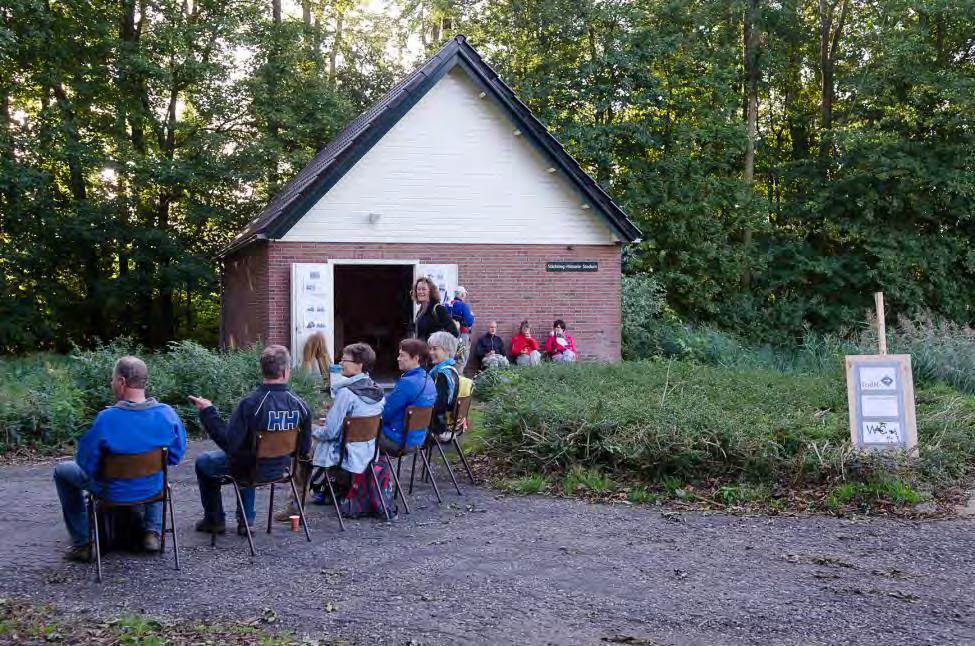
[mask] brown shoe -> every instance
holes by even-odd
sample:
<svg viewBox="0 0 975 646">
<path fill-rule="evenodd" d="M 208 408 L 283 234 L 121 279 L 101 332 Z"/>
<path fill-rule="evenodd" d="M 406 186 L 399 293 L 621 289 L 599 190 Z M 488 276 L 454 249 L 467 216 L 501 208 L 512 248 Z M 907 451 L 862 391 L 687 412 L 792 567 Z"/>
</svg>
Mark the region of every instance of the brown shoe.
<svg viewBox="0 0 975 646">
<path fill-rule="evenodd" d="M 289 503 L 285 508 L 275 513 L 273 517 L 275 521 L 282 522 L 290 522 L 290 516 L 298 514 L 297 506 L 293 503 Z"/>
<path fill-rule="evenodd" d="M 161 549 L 161 541 L 158 533 L 150 531 L 144 534 L 143 541 L 143 548 L 146 552 L 155 553 L 159 552 Z"/>
<path fill-rule="evenodd" d="M 92 550 L 90 544 L 79 546 L 71 546 L 64 555 L 65 560 L 77 562 L 90 562 L 92 558 Z"/>
</svg>

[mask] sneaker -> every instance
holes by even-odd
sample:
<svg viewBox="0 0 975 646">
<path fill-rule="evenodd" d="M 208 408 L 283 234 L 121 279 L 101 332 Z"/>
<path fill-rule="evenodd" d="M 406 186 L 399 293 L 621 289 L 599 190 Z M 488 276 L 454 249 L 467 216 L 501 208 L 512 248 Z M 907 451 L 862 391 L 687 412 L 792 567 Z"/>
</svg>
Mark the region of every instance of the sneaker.
<svg viewBox="0 0 975 646">
<path fill-rule="evenodd" d="M 196 523 L 195 528 L 196 531 L 200 532 L 216 534 L 226 534 L 226 526 L 224 521 L 211 521 L 205 518 Z"/>
<path fill-rule="evenodd" d="M 79 562 L 90 562 L 92 558 L 92 549 L 90 544 L 87 544 L 79 546 L 71 546 L 64 555 L 64 560 Z"/>
<path fill-rule="evenodd" d="M 144 533 L 143 541 L 142 545 L 145 552 L 155 553 L 161 551 L 161 544 L 160 535 L 152 531 Z"/>
<path fill-rule="evenodd" d="M 290 516 L 299 514 L 297 508 L 293 503 L 289 503 L 285 508 L 275 513 L 273 517 L 275 521 L 282 522 L 290 522 Z"/>
</svg>

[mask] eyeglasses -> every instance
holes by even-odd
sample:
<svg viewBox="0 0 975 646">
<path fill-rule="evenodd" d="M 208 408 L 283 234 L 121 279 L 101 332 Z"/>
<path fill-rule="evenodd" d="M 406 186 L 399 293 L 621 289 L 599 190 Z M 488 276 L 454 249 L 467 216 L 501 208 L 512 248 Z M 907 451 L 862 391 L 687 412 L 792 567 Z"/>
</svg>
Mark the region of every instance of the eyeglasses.
<svg viewBox="0 0 975 646">
<path fill-rule="evenodd" d="M 353 359 L 344 357 L 340 359 L 340 363 L 350 362 L 351 363 L 358 363 Z"/>
<path fill-rule="evenodd" d="M 443 349 L 443 347 L 438 345 L 430 345 L 429 348 L 429 350 Z"/>
</svg>

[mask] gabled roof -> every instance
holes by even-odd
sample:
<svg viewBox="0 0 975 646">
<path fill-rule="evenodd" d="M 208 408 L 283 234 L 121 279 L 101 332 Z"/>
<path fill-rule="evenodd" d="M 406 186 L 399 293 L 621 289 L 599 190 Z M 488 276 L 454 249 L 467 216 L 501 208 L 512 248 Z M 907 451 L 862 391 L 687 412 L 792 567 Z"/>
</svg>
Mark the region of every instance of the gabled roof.
<svg viewBox="0 0 975 646">
<path fill-rule="evenodd" d="M 219 255 L 225 256 L 258 240 L 279 238 L 285 235 L 298 221 L 407 111 L 449 71 L 459 64 L 483 91 L 492 97 L 508 112 L 517 126 L 583 194 L 621 240 L 634 243 L 642 234 L 622 210 L 587 173 L 468 43 L 463 35 L 458 35 L 418 69 L 401 81 L 364 113 L 353 121 L 282 188 L 264 209 Z"/>
</svg>

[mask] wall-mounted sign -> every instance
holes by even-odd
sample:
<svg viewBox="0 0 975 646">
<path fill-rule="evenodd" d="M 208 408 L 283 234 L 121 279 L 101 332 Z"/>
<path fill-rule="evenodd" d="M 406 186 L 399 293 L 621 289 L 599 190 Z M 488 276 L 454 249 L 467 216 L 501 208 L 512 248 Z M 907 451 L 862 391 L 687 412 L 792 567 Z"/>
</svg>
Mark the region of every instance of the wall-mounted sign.
<svg viewBox="0 0 975 646">
<path fill-rule="evenodd" d="M 910 355 L 882 355 L 852 355 L 846 357 L 846 370 L 852 443 L 856 446 L 866 448 L 901 448 L 913 451 L 917 444 L 916 416 Z"/>
<path fill-rule="evenodd" d="M 546 271 L 551 272 L 598 272 L 598 261 L 552 261 L 546 263 Z"/>
</svg>

